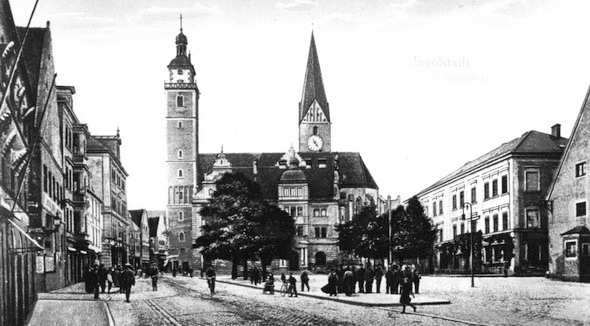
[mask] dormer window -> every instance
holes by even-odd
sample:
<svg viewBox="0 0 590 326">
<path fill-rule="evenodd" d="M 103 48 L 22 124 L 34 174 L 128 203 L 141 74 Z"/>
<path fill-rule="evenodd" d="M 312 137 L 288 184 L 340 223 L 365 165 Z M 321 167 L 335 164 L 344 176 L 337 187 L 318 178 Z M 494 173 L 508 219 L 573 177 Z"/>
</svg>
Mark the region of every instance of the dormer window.
<svg viewBox="0 0 590 326">
<path fill-rule="evenodd" d="M 184 97 L 182 95 L 178 95 L 180 96 L 177 96 L 177 107 L 184 107 Z M 181 81 L 179 80 L 179 82 L 183 82 Z"/>
</svg>

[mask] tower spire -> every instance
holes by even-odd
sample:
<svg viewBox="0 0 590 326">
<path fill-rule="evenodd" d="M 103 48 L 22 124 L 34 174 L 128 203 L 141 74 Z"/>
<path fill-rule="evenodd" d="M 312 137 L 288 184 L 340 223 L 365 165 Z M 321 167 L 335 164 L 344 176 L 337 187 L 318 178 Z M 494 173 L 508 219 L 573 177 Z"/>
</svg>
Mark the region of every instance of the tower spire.
<svg viewBox="0 0 590 326">
<path fill-rule="evenodd" d="M 180 14 L 180 31 L 182 32 L 183 31 L 182 22 L 182 14 Z"/>
<path fill-rule="evenodd" d="M 320 106 L 327 120 L 330 121 L 330 116 L 328 103 L 325 91 L 316 47 L 314 34 L 312 29 L 312 31 L 309 52 L 301 101 L 300 104 L 300 110 L 299 121 L 301 122 L 306 115 L 311 105 L 316 100 Z"/>
</svg>

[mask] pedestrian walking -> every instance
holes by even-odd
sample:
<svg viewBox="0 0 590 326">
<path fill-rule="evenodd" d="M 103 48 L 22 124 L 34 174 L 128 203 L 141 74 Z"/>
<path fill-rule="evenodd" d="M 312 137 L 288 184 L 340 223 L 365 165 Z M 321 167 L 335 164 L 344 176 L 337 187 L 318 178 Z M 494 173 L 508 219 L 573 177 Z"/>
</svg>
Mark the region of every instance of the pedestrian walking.
<svg viewBox="0 0 590 326">
<path fill-rule="evenodd" d="M 372 293 L 372 286 L 374 278 L 374 273 L 372 267 L 369 265 L 367 265 L 367 267 L 365 270 L 365 292 L 368 293 Z"/>
<path fill-rule="evenodd" d="M 503 271 L 504 277 L 507 277 L 508 276 L 508 272 L 510 267 L 510 260 L 504 260 L 503 267 Z"/>
<path fill-rule="evenodd" d="M 148 272 L 151 278 L 152 284 L 152 289 L 153 291 L 157 291 L 158 290 L 157 286 L 159 274 L 159 271 L 155 263 L 154 262 L 151 266 L 151 267 Z"/>
<path fill-rule="evenodd" d="M 194 270 L 191 266 L 188 270 L 190 278 L 193 278 Z"/>
<path fill-rule="evenodd" d="M 105 293 L 107 278 L 107 271 L 104 265 L 105 264 L 100 264 L 100 266 L 98 268 L 98 280 L 101 290 L 102 293 Z"/>
<path fill-rule="evenodd" d="M 92 269 L 90 275 L 90 282 L 93 288 L 94 295 L 94 299 L 99 299 L 100 288 L 99 277 L 99 273 L 98 266 L 95 265 Z"/>
<path fill-rule="evenodd" d="M 400 297 L 400 304 L 402 305 L 403 309 L 401 313 L 405 313 L 406 307 L 407 306 L 408 306 L 412 307 L 414 312 L 416 312 L 416 306 L 412 304 L 411 303 L 411 297 L 409 296 L 415 297 L 412 291 L 412 285 L 411 278 L 409 277 L 404 277 L 402 280 L 401 290 Z M 409 272 L 409 268 L 408 266 L 408 270 Z"/>
<path fill-rule="evenodd" d="M 414 286 L 414 292 L 415 294 L 419 294 L 419 288 L 421 277 L 421 276 L 420 272 L 418 268 L 415 268 L 413 271 L 412 279 Z"/>
<path fill-rule="evenodd" d="M 338 291 L 339 279 L 337 274 L 335 270 L 333 269 L 332 269 L 328 277 L 328 281 L 329 291 L 330 296 L 337 296 Z"/>
<path fill-rule="evenodd" d="M 307 291 L 309 292 L 310 291 L 309 282 L 309 277 L 307 271 L 304 270 L 301 275 L 300 277 L 301 281 L 301 292 L 304 292 L 304 288 L 307 287 Z"/>
<path fill-rule="evenodd" d="M 380 288 L 382 279 L 384 274 L 380 266 L 377 266 L 374 271 L 374 272 L 375 285 L 376 293 L 380 293 Z"/>
<path fill-rule="evenodd" d="M 359 293 L 364 293 L 365 272 L 365 268 L 361 265 L 362 266 L 358 269 L 357 274 L 356 274 L 359 287 Z"/>
<path fill-rule="evenodd" d="M 289 297 L 295 296 L 295 297 L 299 296 L 297 294 L 297 290 L 296 285 L 297 281 L 295 277 L 294 278 L 293 273 L 290 273 L 290 276 L 288 280 L 289 284 L 289 290 L 288 288 L 289 293 Z"/>
<path fill-rule="evenodd" d="M 85 284 L 85 289 L 86 293 L 93 293 L 94 289 L 94 287 L 91 281 L 91 268 L 87 266 L 83 268 L 83 271 L 82 278 Z"/>
<path fill-rule="evenodd" d="M 120 276 L 120 281 L 119 279 L 121 289 L 123 290 L 125 294 L 126 302 L 129 303 L 130 299 L 131 287 L 136 284 L 135 283 L 135 279 L 134 272 L 133 272 L 131 264 L 127 263 L 124 265 L 124 269 L 122 272 Z"/>
<path fill-rule="evenodd" d="M 344 291 L 346 296 L 351 296 L 354 291 L 354 280 L 353 273 L 350 268 L 349 266 L 345 269 L 343 277 L 344 287 Z"/>
<path fill-rule="evenodd" d="M 108 293 L 110 294 L 111 289 L 113 285 L 113 274 L 114 270 L 111 266 L 107 272 L 107 281 Z"/>
<path fill-rule="evenodd" d="M 212 266 L 211 267 L 210 265 L 205 274 L 210 291 L 211 296 L 212 295 L 215 293 L 215 289 L 216 273 Z"/>
<path fill-rule="evenodd" d="M 281 273 L 281 280 L 284 284 L 285 283 L 287 282 L 286 275 L 283 273 Z"/>
<path fill-rule="evenodd" d="M 255 287 L 256 286 L 260 283 L 260 273 L 257 267 L 255 266 L 252 272 L 252 276 Z"/>
</svg>

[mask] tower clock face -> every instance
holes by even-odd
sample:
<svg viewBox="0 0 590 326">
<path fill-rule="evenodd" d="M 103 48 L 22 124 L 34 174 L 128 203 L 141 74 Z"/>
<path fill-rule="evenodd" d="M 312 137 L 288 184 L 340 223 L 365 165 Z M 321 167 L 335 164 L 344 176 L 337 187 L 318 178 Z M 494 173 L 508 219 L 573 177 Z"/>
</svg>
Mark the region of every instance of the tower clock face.
<svg viewBox="0 0 590 326">
<path fill-rule="evenodd" d="M 312 135 L 308 140 L 308 148 L 313 151 L 319 151 L 323 146 L 323 142 L 322 138 L 316 135 Z"/>
</svg>

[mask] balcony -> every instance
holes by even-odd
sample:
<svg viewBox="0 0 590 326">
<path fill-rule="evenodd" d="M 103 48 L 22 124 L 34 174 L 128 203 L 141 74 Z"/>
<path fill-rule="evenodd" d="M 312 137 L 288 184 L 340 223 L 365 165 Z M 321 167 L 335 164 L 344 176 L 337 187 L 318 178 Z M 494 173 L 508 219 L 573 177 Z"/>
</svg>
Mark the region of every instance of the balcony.
<svg viewBox="0 0 590 326">
<path fill-rule="evenodd" d="M 165 83 L 165 88 L 168 89 L 197 89 L 197 87 L 196 83 Z"/>
</svg>

